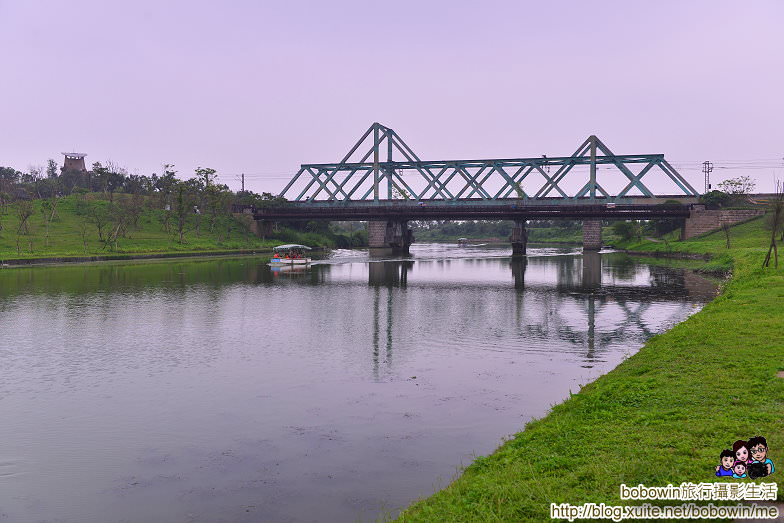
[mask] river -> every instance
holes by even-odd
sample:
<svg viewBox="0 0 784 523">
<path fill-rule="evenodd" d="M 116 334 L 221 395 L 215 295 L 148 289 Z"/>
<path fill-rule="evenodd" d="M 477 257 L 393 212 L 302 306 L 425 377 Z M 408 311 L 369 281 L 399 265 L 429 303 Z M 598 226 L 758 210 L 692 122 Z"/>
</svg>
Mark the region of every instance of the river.
<svg viewBox="0 0 784 523">
<path fill-rule="evenodd" d="M 685 319 L 715 295 L 715 285 L 687 270 L 648 265 L 617 253 L 583 255 L 576 249 L 530 248 L 526 260 L 511 260 L 509 247 L 415 244 L 409 260 L 374 261 L 361 251 L 336 251 L 304 272 L 274 272 L 256 257 L 0 269 L 0 362 L 0 522 L 111 522 L 372 521 L 448 484 L 462 466 L 491 451 L 528 422 L 637 351 L 646 339 Z"/>
</svg>

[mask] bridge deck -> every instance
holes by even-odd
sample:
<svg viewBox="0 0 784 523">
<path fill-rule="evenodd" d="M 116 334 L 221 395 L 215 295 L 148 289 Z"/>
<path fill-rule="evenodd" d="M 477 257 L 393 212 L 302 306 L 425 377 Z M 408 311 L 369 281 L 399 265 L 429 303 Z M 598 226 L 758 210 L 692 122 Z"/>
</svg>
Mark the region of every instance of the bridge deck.
<svg viewBox="0 0 784 523">
<path fill-rule="evenodd" d="M 296 202 L 266 207 L 237 206 L 233 211 L 250 213 L 258 220 L 327 220 L 350 221 L 385 220 L 409 220 L 413 219 L 430 220 L 510 220 L 578 218 L 649 219 L 659 217 L 689 217 L 690 205 L 664 203 L 666 196 L 657 203 L 604 203 L 594 200 L 572 200 L 568 202 L 526 201 L 499 201 L 489 202 L 485 200 L 462 201 L 458 204 L 438 200 L 416 203 L 399 200 L 372 202 L 316 202 L 300 203 Z"/>
</svg>

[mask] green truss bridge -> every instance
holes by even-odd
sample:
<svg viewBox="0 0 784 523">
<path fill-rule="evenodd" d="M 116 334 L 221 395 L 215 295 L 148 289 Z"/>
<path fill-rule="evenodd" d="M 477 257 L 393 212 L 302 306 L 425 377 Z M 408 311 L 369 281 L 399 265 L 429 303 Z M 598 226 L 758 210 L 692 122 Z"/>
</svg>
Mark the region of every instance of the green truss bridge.
<svg viewBox="0 0 784 523">
<path fill-rule="evenodd" d="M 406 254 L 413 238 L 406 222 L 413 219 L 506 219 L 515 221 L 511 239 L 514 254 L 524 254 L 526 241 L 525 221 L 531 219 L 576 218 L 584 221 L 584 247 L 593 251 L 601 247 L 600 218 L 645 219 L 657 217 L 689 217 L 689 205 L 697 202 L 699 194 L 667 161 L 663 154 L 615 155 L 597 136 L 590 136 L 569 156 L 490 159 L 423 161 L 393 129 L 374 122 L 338 163 L 303 164 L 279 195 L 285 202 L 258 208 L 239 208 L 234 211 L 250 213 L 259 221 L 328 219 L 368 221 L 371 252 L 378 254 Z"/>
</svg>

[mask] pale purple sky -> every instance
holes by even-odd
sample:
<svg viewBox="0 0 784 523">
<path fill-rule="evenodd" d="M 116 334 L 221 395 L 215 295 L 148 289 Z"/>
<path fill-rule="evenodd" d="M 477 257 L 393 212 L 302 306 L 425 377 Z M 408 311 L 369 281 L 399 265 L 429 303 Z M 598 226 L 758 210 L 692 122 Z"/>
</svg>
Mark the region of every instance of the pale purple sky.
<svg viewBox="0 0 784 523">
<path fill-rule="evenodd" d="M 774 175 L 784 179 L 784 8 L 783 1 L 509 1 L 505 2 L 419 1 L 250 2 L 56 1 L 0 0 L 0 164 L 24 170 L 73 149 L 88 153 L 87 162 L 111 160 L 138 174 L 159 173 L 162 162 L 174 163 L 181 177 L 189 177 L 197 165 L 217 168 L 223 182 L 237 190 L 235 175 L 245 171 L 250 190 L 277 192 L 302 163 L 338 161 L 374 120 L 394 128 L 423 159 L 479 158 L 569 155 L 589 134 L 596 134 L 617 154 L 663 153 L 698 190 L 702 191 L 701 161 L 710 159 L 717 166 L 711 181 L 748 174 L 757 180 L 758 190 L 771 191 Z"/>
</svg>

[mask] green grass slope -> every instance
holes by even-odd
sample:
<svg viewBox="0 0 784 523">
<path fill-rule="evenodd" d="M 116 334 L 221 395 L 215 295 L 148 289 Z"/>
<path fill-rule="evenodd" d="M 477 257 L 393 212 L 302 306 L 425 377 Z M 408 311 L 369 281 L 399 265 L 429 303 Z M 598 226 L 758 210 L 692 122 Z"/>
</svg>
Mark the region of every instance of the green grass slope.
<svg viewBox="0 0 784 523">
<path fill-rule="evenodd" d="M 46 236 L 46 224 L 40 200 L 33 201 L 34 213 L 29 219 L 29 234 L 17 234 L 19 222 L 15 204 L 8 205 L 5 212 L 0 217 L 2 228 L 0 232 L 0 259 L 107 255 L 112 254 L 137 254 L 179 252 L 195 252 L 209 250 L 231 250 L 248 249 L 272 245 L 274 241 L 262 241 L 249 232 L 243 224 L 231 217 L 220 218 L 213 231 L 209 230 L 208 217 L 203 216 L 200 234 L 196 234 L 192 216 L 190 216 L 184 243 L 179 243 L 173 224 L 168 234 L 164 229 L 161 222 L 162 210 L 147 208 L 140 214 L 137 227 L 128 226 L 126 235 L 118 239 L 116 250 L 99 241 L 96 226 L 77 212 L 77 196 L 64 197 L 58 202 L 56 218 L 50 223 L 48 240 Z M 86 246 L 82 236 L 83 223 L 85 227 Z"/>
</svg>

